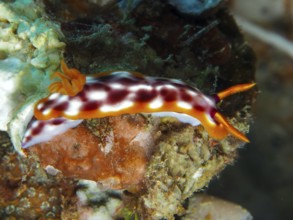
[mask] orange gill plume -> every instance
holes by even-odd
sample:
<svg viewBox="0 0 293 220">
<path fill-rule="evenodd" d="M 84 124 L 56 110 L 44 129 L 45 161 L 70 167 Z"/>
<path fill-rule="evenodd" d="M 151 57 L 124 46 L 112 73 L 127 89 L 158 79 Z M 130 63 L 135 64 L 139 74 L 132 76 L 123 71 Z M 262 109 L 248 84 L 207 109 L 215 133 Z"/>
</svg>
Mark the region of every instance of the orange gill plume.
<svg viewBox="0 0 293 220">
<path fill-rule="evenodd" d="M 63 59 L 61 62 L 61 68 L 62 72 L 56 72 L 50 77 L 53 78 L 58 78 L 62 81 L 58 81 L 51 84 L 48 89 L 49 89 L 50 93 L 60 93 L 65 95 L 74 96 L 83 89 L 84 84 L 85 86 L 86 80 L 86 76 L 80 73 L 77 69 L 73 68 L 68 68 Z"/>
</svg>

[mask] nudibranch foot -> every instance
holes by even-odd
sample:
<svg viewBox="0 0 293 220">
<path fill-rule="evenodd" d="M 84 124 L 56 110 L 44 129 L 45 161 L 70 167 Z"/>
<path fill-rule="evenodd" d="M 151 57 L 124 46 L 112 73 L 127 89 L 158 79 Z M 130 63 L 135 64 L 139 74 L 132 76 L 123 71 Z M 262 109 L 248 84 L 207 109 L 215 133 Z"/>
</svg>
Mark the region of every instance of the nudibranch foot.
<svg viewBox="0 0 293 220">
<path fill-rule="evenodd" d="M 37 120 L 33 118 L 31 122 L 30 122 L 28 126 L 31 129 L 27 129 L 27 130 L 22 141 L 22 148 L 26 148 L 33 145 L 51 140 L 54 137 L 67 131 L 68 129 L 73 128 L 79 125 L 82 121 L 83 120 L 70 120 L 63 118 L 55 118 L 48 120 L 44 121 L 40 120 Z"/>
<path fill-rule="evenodd" d="M 66 64 L 62 59 L 61 64 L 62 73 L 60 72 L 56 72 L 50 77 L 53 78 L 57 78 L 61 79 L 61 81 L 55 82 L 50 85 L 48 89 L 49 89 L 50 93 L 60 93 L 65 95 L 74 96 L 79 92 L 82 91 L 83 88 L 86 82 L 86 77 L 82 74 L 76 69 L 73 68 L 69 69 Z"/>
</svg>

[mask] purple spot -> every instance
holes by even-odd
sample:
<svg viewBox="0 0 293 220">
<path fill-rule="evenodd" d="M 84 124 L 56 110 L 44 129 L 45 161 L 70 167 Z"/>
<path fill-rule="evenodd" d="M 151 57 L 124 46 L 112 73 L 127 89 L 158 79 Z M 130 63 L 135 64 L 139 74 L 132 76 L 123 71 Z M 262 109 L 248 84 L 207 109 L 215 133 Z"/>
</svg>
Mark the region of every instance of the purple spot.
<svg viewBox="0 0 293 220">
<path fill-rule="evenodd" d="M 26 143 L 32 140 L 32 136 L 28 136 L 27 138 L 26 136 Z M 24 146 L 24 143 L 23 144 Z"/>
<path fill-rule="evenodd" d="M 51 107 L 51 105 L 52 105 L 57 101 L 55 100 L 49 100 L 45 102 L 44 101 L 42 108 L 41 108 L 38 110 L 42 112 Z"/>
<path fill-rule="evenodd" d="M 83 90 L 83 91 L 79 93 L 77 97 L 81 100 L 80 101 L 84 102 L 88 101 L 86 90 Z"/>
<path fill-rule="evenodd" d="M 213 120 L 216 113 L 217 113 L 217 109 L 213 108 L 209 111 L 211 112 L 209 113 L 212 119 L 213 117 Z"/>
<path fill-rule="evenodd" d="M 123 101 L 129 93 L 129 91 L 128 91 L 124 89 L 125 90 L 114 90 L 109 93 L 107 103 L 112 104 L 113 104 Z"/>
<path fill-rule="evenodd" d="M 57 119 L 53 119 L 50 123 L 52 125 L 58 125 L 62 124 L 65 120 L 61 118 L 55 118 Z"/>
<path fill-rule="evenodd" d="M 55 106 L 54 107 L 53 109 L 57 111 L 64 111 L 68 108 L 69 104 L 68 102 L 65 102 L 61 103 Z"/>
<path fill-rule="evenodd" d="M 180 92 L 180 96 L 183 101 L 188 102 L 189 102 L 189 103 L 193 101 L 193 97 L 189 94 L 185 91 L 187 90 L 181 90 Z"/>
<path fill-rule="evenodd" d="M 203 106 L 196 103 L 196 104 L 193 105 L 193 109 L 194 108 L 199 111 L 204 111 L 205 109 Z"/>
<path fill-rule="evenodd" d="M 214 99 L 215 103 L 219 103 L 220 101 L 220 99 L 218 95 L 217 94 L 211 97 Z"/>
<path fill-rule="evenodd" d="M 160 91 L 160 93 L 163 98 L 166 102 L 171 102 L 177 100 L 177 92 L 173 90 L 171 90 L 167 88 L 162 88 Z"/>
<path fill-rule="evenodd" d="M 36 135 L 40 134 L 43 129 L 45 125 L 45 122 L 41 121 L 39 121 L 38 126 L 34 128 L 33 128 L 31 132 L 32 136 L 36 136 Z"/>
<path fill-rule="evenodd" d="M 157 92 L 154 90 L 149 91 L 149 90 L 142 89 L 138 91 L 137 90 L 136 97 L 135 101 L 140 102 L 149 102 L 154 99 L 157 95 Z"/>
<path fill-rule="evenodd" d="M 100 102 L 94 101 L 88 101 L 90 102 L 86 102 L 85 105 L 84 103 L 81 109 L 81 111 L 90 111 L 98 109 L 101 104 Z"/>
</svg>

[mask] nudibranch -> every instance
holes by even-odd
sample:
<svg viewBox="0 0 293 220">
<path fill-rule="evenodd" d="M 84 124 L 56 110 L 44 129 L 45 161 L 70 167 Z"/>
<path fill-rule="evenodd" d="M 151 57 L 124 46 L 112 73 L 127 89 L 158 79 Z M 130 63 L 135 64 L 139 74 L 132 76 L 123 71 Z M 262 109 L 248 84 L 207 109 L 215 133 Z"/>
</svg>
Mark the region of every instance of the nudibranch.
<svg viewBox="0 0 293 220">
<path fill-rule="evenodd" d="M 231 125 L 228 122 L 218 111 L 216 105 L 219 101 L 232 94 L 248 90 L 256 84 L 250 83 L 237 85 L 218 93 L 212 97 L 206 96 L 197 89 L 179 80 L 154 77 L 147 77 L 137 72 L 120 71 L 106 72 L 90 76 L 85 76 L 76 69 L 70 68 L 69 69 L 62 60 L 61 65 L 62 72 L 55 73 L 52 77 L 57 77 L 62 80 L 52 83 L 49 87 L 50 95 L 40 100 L 35 104 L 34 113 L 35 119 L 31 121 L 24 136 L 22 146 L 25 148 L 38 143 L 46 141 L 68 129 L 76 126 L 84 119 L 100 118 L 125 114 L 146 113 L 161 117 L 166 116 L 172 116 L 178 118 L 181 122 L 189 123 L 193 125 L 202 124 L 211 137 L 217 139 L 223 139 L 229 134 L 234 136 L 245 142 L 249 142 L 246 136 Z"/>
</svg>

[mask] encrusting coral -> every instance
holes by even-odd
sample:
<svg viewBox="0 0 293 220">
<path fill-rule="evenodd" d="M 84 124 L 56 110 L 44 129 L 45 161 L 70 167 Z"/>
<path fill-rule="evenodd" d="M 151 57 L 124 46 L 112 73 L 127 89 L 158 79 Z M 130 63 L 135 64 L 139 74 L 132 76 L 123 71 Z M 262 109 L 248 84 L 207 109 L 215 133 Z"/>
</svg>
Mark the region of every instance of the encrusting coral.
<svg viewBox="0 0 293 220">
<path fill-rule="evenodd" d="M 32 113 L 32 108 L 36 100 L 43 96 L 47 93 L 47 87 L 51 82 L 50 75 L 55 72 L 60 63 L 61 55 L 63 51 L 65 44 L 59 40 L 63 37 L 58 26 L 53 22 L 43 17 L 44 11 L 44 5 L 38 4 L 31 0 L 9 1 L 8 2 L 2 1 L 0 4 L 0 84 L 1 97 L 0 102 L 0 129 L 9 132 L 12 141 L 16 149 L 21 153 L 21 140 Z M 33 8 L 35 10 L 28 10 Z"/>
</svg>

